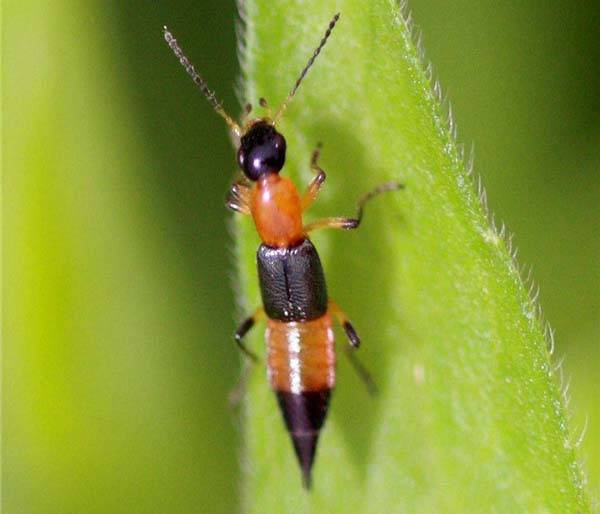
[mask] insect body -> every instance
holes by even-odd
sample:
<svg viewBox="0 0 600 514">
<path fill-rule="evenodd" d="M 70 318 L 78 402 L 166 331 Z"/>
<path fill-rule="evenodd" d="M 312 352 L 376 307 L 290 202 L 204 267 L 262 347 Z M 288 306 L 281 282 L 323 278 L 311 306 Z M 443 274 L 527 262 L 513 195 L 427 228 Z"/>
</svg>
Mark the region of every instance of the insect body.
<svg viewBox="0 0 600 514">
<path fill-rule="evenodd" d="M 165 28 L 165 39 L 188 73 L 239 140 L 237 161 L 244 177 L 231 185 L 226 204 L 231 210 L 251 216 L 262 242 L 257 252 L 257 266 L 263 306 L 241 324 L 234 337 L 239 346 L 252 360 L 257 358 L 243 345 L 243 338 L 259 319 L 266 318 L 267 366 L 270 385 L 275 392 L 301 468 L 305 487 L 309 488 L 318 437 L 326 417 L 331 392 L 335 384 L 335 355 L 333 325 L 335 321 L 343 327 L 350 343 L 349 349 L 357 348 L 360 343 L 359 337 L 345 314 L 328 296 L 323 269 L 317 252 L 308 236 L 311 231 L 323 228 L 354 229 L 361 223 L 364 203 L 381 192 L 402 188 L 397 182 L 384 184 L 360 198 L 356 218 L 332 217 L 303 224 L 303 214 L 315 200 L 327 174 L 318 165 L 320 146 L 313 153 L 309 164 L 315 175 L 302 196 L 290 180 L 280 175 L 286 156 L 286 140 L 276 129 L 276 124 L 292 99 L 305 75 L 321 51 L 339 18 L 337 13 L 331 21 L 320 43 L 300 75 L 288 97 L 274 116 L 251 119 L 239 126 L 225 111 L 186 57 L 169 31 Z M 367 384 L 372 386 L 369 376 L 349 350 L 350 361 Z M 260 99 L 260 105 L 268 110 L 265 99 Z M 251 107 L 247 105 L 246 119 L 251 112 Z"/>
</svg>

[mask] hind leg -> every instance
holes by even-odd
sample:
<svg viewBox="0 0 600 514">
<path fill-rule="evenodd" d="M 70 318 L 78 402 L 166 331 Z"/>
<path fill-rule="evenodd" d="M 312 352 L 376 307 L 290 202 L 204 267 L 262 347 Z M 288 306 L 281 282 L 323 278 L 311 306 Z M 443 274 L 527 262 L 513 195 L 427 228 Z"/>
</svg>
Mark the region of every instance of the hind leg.
<svg viewBox="0 0 600 514">
<path fill-rule="evenodd" d="M 259 360 L 255 353 L 247 348 L 243 340 L 245 336 L 253 327 L 258 320 L 264 318 L 264 312 L 263 308 L 258 308 L 253 315 L 245 319 L 238 327 L 234 335 L 234 339 L 239 349 L 249 358 L 251 362 L 250 364 L 256 364 Z M 245 389 L 249 374 L 252 367 L 251 365 L 243 366 L 241 374 L 234 388 L 229 395 L 229 403 L 231 407 L 235 407 L 239 402 Z"/>
<path fill-rule="evenodd" d="M 248 333 L 258 320 L 264 318 L 264 311 L 262 307 L 256 310 L 253 315 L 245 319 L 239 326 L 234 335 L 235 342 L 236 342 L 240 350 L 254 362 L 258 362 L 258 357 L 251 351 L 246 347 L 243 341 L 244 336 Z"/>
<path fill-rule="evenodd" d="M 234 387 L 229 394 L 228 400 L 230 408 L 236 408 L 239 404 L 242 398 L 246 388 L 250 374 L 254 366 L 254 362 L 242 366 L 241 372 Z"/>
<path fill-rule="evenodd" d="M 365 385 L 369 393 L 373 395 L 377 393 L 378 389 L 370 373 L 355 355 L 355 351 L 359 348 L 361 341 L 356 331 L 344 311 L 334 302 L 330 300 L 329 305 L 329 311 L 343 328 L 350 344 L 344 347 L 344 351 L 350 363 L 357 374 Z"/>
</svg>

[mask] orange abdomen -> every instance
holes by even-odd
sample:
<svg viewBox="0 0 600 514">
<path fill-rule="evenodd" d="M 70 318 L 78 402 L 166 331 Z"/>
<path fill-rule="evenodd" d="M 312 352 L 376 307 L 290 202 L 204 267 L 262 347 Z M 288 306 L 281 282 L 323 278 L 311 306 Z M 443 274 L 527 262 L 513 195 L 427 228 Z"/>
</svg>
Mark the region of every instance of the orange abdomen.
<svg viewBox="0 0 600 514">
<path fill-rule="evenodd" d="M 334 337 L 331 318 L 328 313 L 321 317 L 310 321 L 285 322 L 269 319 L 267 323 L 266 337 L 268 356 L 268 371 L 271 387 L 276 391 L 299 393 L 330 390 L 335 386 L 335 364 Z"/>
<path fill-rule="evenodd" d="M 261 176 L 252 191 L 251 204 L 251 211 L 257 231 L 261 239 L 266 245 L 277 248 L 294 246 L 302 241 L 304 237 L 303 233 L 301 200 L 296 188 L 290 180 L 279 176 L 276 172 Z"/>
</svg>

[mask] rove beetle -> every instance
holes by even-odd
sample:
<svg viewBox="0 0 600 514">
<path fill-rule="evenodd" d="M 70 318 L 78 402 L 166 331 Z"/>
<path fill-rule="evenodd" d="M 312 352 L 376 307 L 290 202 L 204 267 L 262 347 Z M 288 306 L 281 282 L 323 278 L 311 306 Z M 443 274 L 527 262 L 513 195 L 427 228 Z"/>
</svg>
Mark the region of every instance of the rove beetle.
<svg viewBox="0 0 600 514">
<path fill-rule="evenodd" d="M 285 164 L 286 140 L 276 127 L 305 76 L 325 45 L 339 18 L 339 13 L 334 15 L 320 43 L 300 74 L 287 98 L 273 117 L 265 99 L 261 98 L 259 104 L 269 113 L 269 117 L 249 118 L 253 107 L 248 104 L 241 124 L 236 123 L 225 111 L 215 96 L 184 54 L 172 34 L 164 27 L 164 38 L 177 58 L 218 114 L 224 119 L 239 145 L 237 151 L 237 164 L 245 176 L 232 184 L 226 200 L 227 207 L 236 212 L 252 216 L 262 243 L 257 252 L 258 274 L 263 306 L 241 323 L 235 334 L 235 340 L 243 352 L 255 362 L 257 357 L 243 345 L 243 338 L 258 320 L 266 318 L 267 369 L 269 382 L 276 395 L 302 471 L 304 488 L 310 488 L 312 468 L 319 434 L 326 417 L 331 392 L 335 384 L 335 357 L 333 326 L 334 318 L 344 329 L 351 346 L 345 346 L 349 360 L 372 392 L 375 386 L 369 375 L 351 352 L 360 346 L 360 338 L 345 313 L 328 297 L 324 273 L 319 256 L 307 233 L 320 228 L 355 229 L 360 225 L 365 203 L 382 192 L 400 189 L 404 186 L 396 182 L 383 184 L 361 197 L 356 218 L 330 217 L 303 224 L 302 215 L 315 201 L 327 174 L 318 165 L 320 143 L 313 152 L 310 165 L 315 175 L 302 196 L 291 181 L 279 174 Z"/>
</svg>

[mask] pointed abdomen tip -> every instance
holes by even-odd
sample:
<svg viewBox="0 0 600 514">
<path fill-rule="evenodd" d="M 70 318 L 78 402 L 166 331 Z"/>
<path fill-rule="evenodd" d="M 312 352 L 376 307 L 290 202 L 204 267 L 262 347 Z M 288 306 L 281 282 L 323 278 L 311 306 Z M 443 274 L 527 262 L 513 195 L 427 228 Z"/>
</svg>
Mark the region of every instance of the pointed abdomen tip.
<svg viewBox="0 0 600 514">
<path fill-rule="evenodd" d="M 311 482 L 312 468 L 315 456 L 319 433 L 320 432 L 313 432 L 309 433 L 297 434 L 292 433 L 291 435 L 295 451 L 302 471 L 303 479 L 303 484 L 305 489 L 309 490 L 311 486 Z"/>
<path fill-rule="evenodd" d="M 276 391 L 281 410 L 285 420 L 287 428 L 290 433 L 295 451 L 303 474 L 303 486 L 308 490 L 311 486 L 311 476 L 320 430 L 325 420 L 328 408 L 329 399 L 331 390 L 323 390 L 321 391 L 307 391 L 299 393 L 294 393 L 283 391 Z"/>
</svg>

